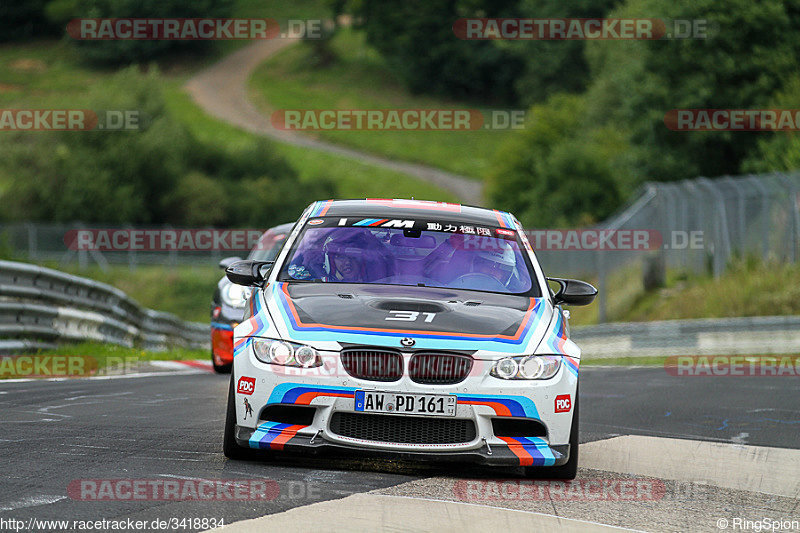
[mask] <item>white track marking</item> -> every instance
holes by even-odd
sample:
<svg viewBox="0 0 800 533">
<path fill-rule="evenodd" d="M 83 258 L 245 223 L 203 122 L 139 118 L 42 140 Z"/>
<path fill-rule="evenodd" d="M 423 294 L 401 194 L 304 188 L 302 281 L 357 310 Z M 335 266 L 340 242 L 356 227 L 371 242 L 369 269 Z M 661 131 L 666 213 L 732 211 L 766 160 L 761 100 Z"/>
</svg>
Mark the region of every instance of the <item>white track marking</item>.
<svg viewBox="0 0 800 533">
<path fill-rule="evenodd" d="M 629 435 L 581 444 L 581 466 L 592 469 L 690 482 L 702 481 L 710 485 L 737 490 L 742 490 L 795 498 L 800 494 L 800 450 L 703 441 Z"/>
<path fill-rule="evenodd" d="M 554 530 L 570 533 L 582 533 L 588 531 L 614 532 L 623 531 L 638 531 L 589 521 L 570 519 L 548 514 L 516 510 L 459 502 L 373 494 L 352 494 L 342 499 L 325 501 L 295 508 L 259 518 L 235 522 L 213 531 L 228 533 L 255 533 L 265 531 L 301 531 L 300 524 L 317 524 L 316 529 L 321 532 L 336 531 L 364 532 L 385 531 L 436 531 L 464 533 L 474 531 L 535 531 Z"/>
<path fill-rule="evenodd" d="M 63 500 L 68 499 L 64 496 L 42 495 L 40 496 L 32 496 L 13 502 L 6 503 L 1 507 L 0 508 L 0 512 L 11 511 L 19 509 L 51 504 Z"/>
<path fill-rule="evenodd" d="M 188 368 L 182 364 L 182 370 L 167 371 L 161 372 L 145 372 L 130 374 L 100 376 L 80 377 L 66 378 L 68 377 L 38 379 L 30 378 L 4 379 L 0 381 L 0 385 L 4 383 L 50 382 L 74 381 L 85 380 L 102 380 L 125 379 L 148 377 L 166 377 L 178 375 L 207 374 L 208 372 L 202 369 Z"/>
</svg>

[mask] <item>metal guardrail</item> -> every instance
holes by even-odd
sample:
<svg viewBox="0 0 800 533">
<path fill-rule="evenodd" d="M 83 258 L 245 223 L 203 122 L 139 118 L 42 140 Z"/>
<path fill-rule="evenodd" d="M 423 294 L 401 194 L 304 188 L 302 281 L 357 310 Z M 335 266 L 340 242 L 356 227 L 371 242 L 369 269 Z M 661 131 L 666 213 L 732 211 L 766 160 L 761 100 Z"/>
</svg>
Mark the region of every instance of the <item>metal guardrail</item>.
<svg viewBox="0 0 800 533">
<path fill-rule="evenodd" d="M 0 353 L 15 352 L 54 348 L 59 342 L 93 340 L 127 346 L 138 346 L 150 350 L 162 350 L 177 346 L 197 348 L 209 348 L 210 332 L 207 324 L 182 321 L 173 315 L 144 308 L 118 289 L 92 280 L 25 263 L 0 261 Z M 800 316 L 760 317 L 663 321 L 640 323 L 616 323 L 572 328 L 572 338 L 581 347 L 584 357 L 597 358 L 685 355 L 751 355 L 800 353 Z"/>
<path fill-rule="evenodd" d="M 800 316 L 769 316 L 734 318 L 658 321 L 641 323 L 617 323 L 572 328 L 571 337 L 582 350 L 582 356 L 593 359 L 648 356 L 717 355 L 749 355 L 800 354 Z"/>
<path fill-rule="evenodd" d="M 173 315 L 144 308 L 118 289 L 99 282 L 31 264 L 0 260 L 0 353 L 4 353 L 53 348 L 60 342 L 91 340 L 157 351 L 175 347 L 210 348 L 210 325 L 184 321 Z"/>
</svg>

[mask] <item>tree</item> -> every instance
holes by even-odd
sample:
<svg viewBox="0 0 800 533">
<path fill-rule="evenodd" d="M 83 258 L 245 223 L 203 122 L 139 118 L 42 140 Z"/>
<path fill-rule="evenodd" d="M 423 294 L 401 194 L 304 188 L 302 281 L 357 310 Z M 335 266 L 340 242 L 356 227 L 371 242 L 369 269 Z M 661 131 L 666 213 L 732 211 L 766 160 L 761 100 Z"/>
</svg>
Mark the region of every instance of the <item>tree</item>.
<svg viewBox="0 0 800 533">
<path fill-rule="evenodd" d="M 45 15 L 45 5 L 48 0 L 4 0 L 0 5 L 0 41 L 8 41 L 36 37 L 45 37 L 55 35 L 58 29 L 51 24 Z"/>
<path fill-rule="evenodd" d="M 378 50 L 398 76 L 413 92 L 426 93 L 455 98 L 497 103 L 509 103 L 515 100 L 514 80 L 523 67 L 522 58 L 513 50 L 491 41 L 469 41 L 457 39 L 452 27 L 457 18 L 481 16 L 486 17 L 500 16 L 512 12 L 517 0 L 445 0 L 432 2 L 424 0 L 360 0 L 351 4 L 357 20 L 366 33 L 367 42 Z"/>
<path fill-rule="evenodd" d="M 525 68 L 516 81 L 515 86 L 522 102 L 529 105 L 544 102 L 548 96 L 560 92 L 582 92 L 586 87 L 590 77 L 589 67 L 584 54 L 586 41 L 576 40 L 531 40 L 518 42 L 515 47 L 519 49 L 525 59 Z M 572 0 L 568 2 L 561 0 L 522 0 L 519 7 L 521 16 L 540 19 L 547 18 L 603 18 L 620 0 Z"/>
<path fill-rule="evenodd" d="M 674 132 L 665 127 L 664 116 L 671 109 L 698 108 L 723 108 L 746 109 L 764 107 L 788 73 L 796 72 L 800 63 L 800 34 L 795 29 L 800 21 L 800 4 L 798 0 L 752 2 L 748 0 L 682 0 L 666 3 L 655 0 L 630 0 L 609 16 L 699 20 L 709 21 L 709 37 L 704 39 L 669 39 L 633 42 L 590 42 L 587 51 L 593 77 L 587 95 L 588 122 L 603 125 L 610 123 L 630 132 L 630 143 L 640 148 L 632 170 L 644 179 L 673 180 L 704 175 L 711 176 L 737 173 L 743 160 L 756 144 L 759 134 L 738 132 Z"/>
<path fill-rule="evenodd" d="M 282 159 L 274 155 L 268 141 L 261 139 L 234 151 L 202 144 L 191 135 L 185 125 L 173 118 L 166 107 L 156 68 L 145 74 L 130 66 L 91 89 L 84 102 L 76 102 L 76 107 L 103 110 L 138 110 L 143 127 L 130 131 L 99 130 L 17 134 L 0 140 L 4 157 L 0 162 L 0 175 L 9 176 L 10 182 L 0 195 L 6 220 L 153 224 L 200 225 L 212 224 L 229 225 L 253 224 L 257 227 L 267 227 L 294 219 L 310 201 L 334 195 L 331 181 L 320 180 L 310 185 L 300 183 L 296 172 Z"/>
<path fill-rule="evenodd" d="M 628 148 L 621 135 L 611 130 L 595 130 L 585 133 L 583 126 L 585 103 L 579 95 L 556 95 L 543 105 L 533 107 L 529 114 L 531 118 L 525 126 L 497 157 L 496 169 L 489 179 L 487 191 L 493 205 L 515 212 L 523 224 L 533 227 L 558 226 L 593 223 L 610 215 L 623 199 L 620 187 L 619 171 L 623 164 Z"/>
<path fill-rule="evenodd" d="M 53 15 L 62 19 L 70 15 L 91 18 L 220 18 L 228 17 L 233 13 L 234 0 L 53 0 L 55 5 L 48 11 Z M 212 43 L 207 40 L 77 40 L 73 41 L 83 56 L 92 63 L 112 65 L 148 62 L 171 53 L 207 51 Z"/>
</svg>

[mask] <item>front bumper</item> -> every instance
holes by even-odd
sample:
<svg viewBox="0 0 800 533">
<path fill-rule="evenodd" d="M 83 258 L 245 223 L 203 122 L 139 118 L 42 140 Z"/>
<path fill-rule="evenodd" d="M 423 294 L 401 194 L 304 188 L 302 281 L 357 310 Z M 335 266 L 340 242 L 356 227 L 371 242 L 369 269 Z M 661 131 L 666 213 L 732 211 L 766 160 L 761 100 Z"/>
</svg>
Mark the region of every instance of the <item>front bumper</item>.
<svg viewBox="0 0 800 533">
<path fill-rule="evenodd" d="M 327 453 L 345 456 L 376 457 L 410 461 L 435 461 L 466 462 L 484 465 L 499 466 L 518 466 L 529 463 L 521 459 L 519 450 L 507 445 L 490 446 L 486 444 L 478 448 L 464 450 L 444 451 L 415 451 L 361 447 L 328 441 L 316 434 L 301 434 L 290 429 L 290 435 L 283 434 L 286 438 L 280 439 L 285 430 L 277 429 L 272 431 L 274 437 L 281 440 L 280 444 L 263 443 L 263 437 L 258 436 L 259 430 L 236 425 L 235 439 L 240 446 L 258 449 L 275 449 L 290 453 L 315 454 Z M 537 447 L 539 453 L 552 455 L 552 460 L 546 461 L 546 466 L 561 466 L 569 460 L 570 444 L 550 446 L 543 441 Z M 530 465 L 545 466 L 545 461 L 531 461 Z M 526 450 L 532 451 L 531 445 L 525 445 Z"/>
<path fill-rule="evenodd" d="M 567 396 L 574 400 L 577 386 L 579 360 L 572 360 L 572 365 L 563 364 L 554 378 L 534 382 L 501 380 L 488 375 L 489 365 L 483 364 L 483 370 L 471 373 L 463 382 L 453 385 L 424 385 L 413 382 L 406 374 L 398 382 L 382 383 L 358 379 L 343 372 L 333 372 L 326 376 L 321 369 L 300 369 L 290 372 L 285 368 L 262 363 L 255 358 L 247 346 L 236 356 L 234 371 L 237 380 L 248 380 L 248 388 L 236 392 L 237 426 L 235 436 L 239 445 L 252 448 L 316 453 L 325 450 L 336 452 L 353 452 L 398 458 L 464 461 L 492 465 L 537 466 L 557 466 L 568 462 L 570 434 L 573 410 L 558 409 L 558 399 Z M 333 421 L 338 413 L 371 416 L 355 410 L 355 390 L 427 394 L 453 394 L 457 396 L 456 415 L 449 420 L 467 420 L 474 424 L 474 431 L 462 442 L 436 443 L 425 441 L 421 444 L 402 440 L 376 441 L 335 430 Z M 305 422 L 286 418 L 281 424 L 268 413 L 275 406 L 302 406 L 313 409 L 313 415 Z M 535 423 L 542 430 L 537 432 L 495 433 L 497 420 Z M 392 419 L 407 419 L 413 415 L 382 414 Z M 330 352 L 322 356 L 338 358 L 338 354 Z"/>
</svg>

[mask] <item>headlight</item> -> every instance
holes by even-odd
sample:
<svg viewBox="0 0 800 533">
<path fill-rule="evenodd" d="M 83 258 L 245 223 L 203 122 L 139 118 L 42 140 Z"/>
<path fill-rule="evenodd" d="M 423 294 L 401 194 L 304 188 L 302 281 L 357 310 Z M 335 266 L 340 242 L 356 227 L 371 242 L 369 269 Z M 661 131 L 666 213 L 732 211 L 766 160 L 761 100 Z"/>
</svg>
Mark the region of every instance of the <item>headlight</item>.
<svg viewBox="0 0 800 533">
<path fill-rule="evenodd" d="M 546 379 L 552 378 L 559 370 L 561 363 L 561 357 L 553 355 L 525 355 L 521 356 L 506 357 L 496 362 L 492 368 L 490 375 L 503 379 L 529 380 Z"/>
<path fill-rule="evenodd" d="M 248 287 L 244 287 L 240 285 L 230 283 L 221 290 L 222 301 L 228 305 L 237 308 L 243 308 L 252 293 L 252 288 Z"/>
<path fill-rule="evenodd" d="M 312 347 L 280 340 L 259 338 L 252 341 L 254 351 L 256 358 L 264 363 L 307 368 L 316 367 L 321 365 L 322 361 L 318 352 Z"/>
</svg>

